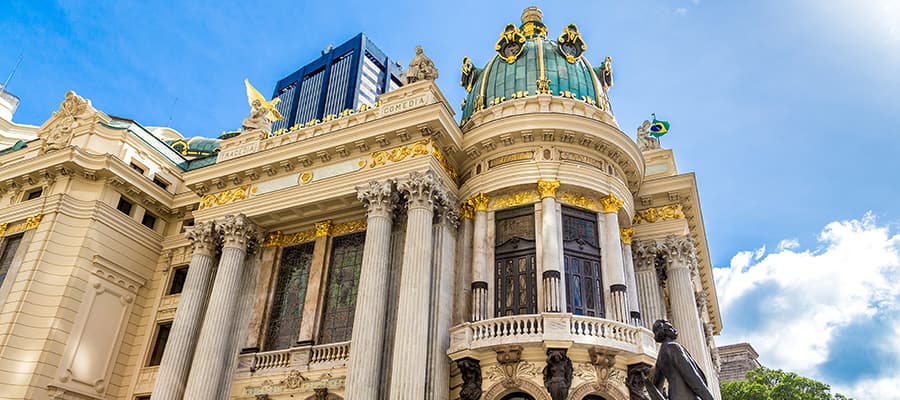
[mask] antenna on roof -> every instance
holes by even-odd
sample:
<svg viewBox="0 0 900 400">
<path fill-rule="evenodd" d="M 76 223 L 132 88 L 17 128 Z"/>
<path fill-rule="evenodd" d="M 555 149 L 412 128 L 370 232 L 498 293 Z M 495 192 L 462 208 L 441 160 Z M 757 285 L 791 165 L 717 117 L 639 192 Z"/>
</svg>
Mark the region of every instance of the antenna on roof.
<svg viewBox="0 0 900 400">
<path fill-rule="evenodd" d="M 171 122 L 172 124 L 174 110 L 178 100 L 178 96 L 177 98 L 176 96 L 171 107 L 167 124 L 167 126 L 171 127 Z"/>
<path fill-rule="evenodd" d="M 23 54 L 21 52 L 20 55 L 15 65 L 5 81 L 1 87 L 0 85 L 0 93 L 4 92 L 6 87 L 7 87 L 9 81 L 11 80 L 20 64 L 23 58 Z"/>
</svg>

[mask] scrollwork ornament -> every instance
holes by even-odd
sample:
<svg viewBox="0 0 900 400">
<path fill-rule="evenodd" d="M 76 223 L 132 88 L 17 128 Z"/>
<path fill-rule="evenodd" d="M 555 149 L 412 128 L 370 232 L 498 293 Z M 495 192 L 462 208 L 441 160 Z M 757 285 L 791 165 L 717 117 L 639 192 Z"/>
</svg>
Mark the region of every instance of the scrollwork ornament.
<svg viewBox="0 0 900 400">
<path fill-rule="evenodd" d="M 208 222 L 198 223 L 191 229 L 184 234 L 192 242 L 193 254 L 204 254 L 208 256 L 212 256 L 215 253 L 218 240 L 218 234 L 213 221 L 206 221 Z"/>
</svg>

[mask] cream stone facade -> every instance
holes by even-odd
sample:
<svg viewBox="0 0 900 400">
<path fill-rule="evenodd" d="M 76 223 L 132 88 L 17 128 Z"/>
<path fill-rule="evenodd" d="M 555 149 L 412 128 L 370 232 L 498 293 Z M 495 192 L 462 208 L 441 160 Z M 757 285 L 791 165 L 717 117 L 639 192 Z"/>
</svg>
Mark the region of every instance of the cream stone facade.
<svg viewBox="0 0 900 400">
<path fill-rule="evenodd" d="M 0 262 L 5 274 L 0 291 L 0 399 L 225 399 L 473 399 L 548 398 L 562 381 L 567 399 L 628 399 L 634 367 L 654 363 L 657 346 L 648 327 L 658 318 L 668 318 L 680 332 L 679 340 L 698 361 L 718 399 L 718 357 L 714 340 L 721 323 L 695 176 L 677 172 L 673 150 L 642 146 L 619 128 L 606 96 L 612 81 L 610 60 L 595 70 L 576 48 L 584 45 L 572 24 L 557 41 L 549 40 L 538 9 L 528 8 L 519 29 L 509 24 L 485 70 L 464 63 L 462 84 L 470 92 L 460 125 L 450 104 L 432 80 L 421 79 L 380 96 L 379 103 L 272 133 L 223 135 L 223 139 L 186 139 L 169 128 L 145 128 L 134 121 L 110 117 L 71 91 L 26 147 L 0 153 Z M 483 88 L 513 71 L 518 59 L 538 90 L 518 90 L 501 97 L 489 97 Z M 550 70 L 552 64 L 584 74 L 580 84 Z"/>
</svg>

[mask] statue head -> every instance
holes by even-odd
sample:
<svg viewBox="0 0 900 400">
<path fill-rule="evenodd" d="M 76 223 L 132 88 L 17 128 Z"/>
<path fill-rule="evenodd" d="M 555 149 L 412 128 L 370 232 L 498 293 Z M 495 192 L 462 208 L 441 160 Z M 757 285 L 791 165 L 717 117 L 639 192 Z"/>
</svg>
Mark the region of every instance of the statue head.
<svg viewBox="0 0 900 400">
<path fill-rule="evenodd" d="M 661 319 L 656 321 L 653 325 L 652 330 L 654 334 L 654 338 L 656 342 L 661 343 L 668 341 L 674 341 L 677 337 L 678 333 L 677 329 L 672 326 L 670 322 L 666 320 Z"/>
<path fill-rule="evenodd" d="M 424 51 L 422 47 L 420 46 L 416 46 L 415 53 L 416 51 L 416 55 L 420 55 L 423 54 Z"/>
</svg>

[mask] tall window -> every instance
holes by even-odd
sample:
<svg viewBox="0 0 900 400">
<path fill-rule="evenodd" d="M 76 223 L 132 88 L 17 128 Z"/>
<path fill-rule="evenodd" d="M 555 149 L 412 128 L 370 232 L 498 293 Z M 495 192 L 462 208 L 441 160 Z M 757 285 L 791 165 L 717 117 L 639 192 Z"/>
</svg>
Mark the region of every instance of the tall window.
<svg viewBox="0 0 900 400">
<path fill-rule="evenodd" d="M 0 253 L 0 286 L 4 282 L 5 278 L 8 273 L 23 236 L 22 234 L 18 235 L 7 237 Z M 4 241 L 0 238 L 0 242 Z"/>
<path fill-rule="evenodd" d="M 156 338 L 152 349 L 150 358 L 148 362 L 148 366 L 155 366 L 160 365 L 165 349 L 172 324 L 172 322 L 170 321 L 158 325 Z"/>
<path fill-rule="evenodd" d="M 327 289 L 325 297 L 323 319 L 320 334 L 320 343 L 332 343 L 350 340 L 352 331 L 356 301 L 365 237 L 365 232 L 338 237 L 333 240 L 333 247 Z"/>
<path fill-rule="evenodd" d="M 313 255 L 314 243 L 307 243 L 296 246 L 287 247 L 283 251 L 274 292 L 264 348 L 268 350 L 272 350 L 289 348 L 294 345 L 298 337 L 307 285 L 309 269 Z"/>
<path fill-rule="evenodd" d="M 533 314 L 537 312 L 537 305 L 536 286 L 537 282 L 535 226 L 533 205 L 516 209 L 503 211 L 495 213 L 495 294 L 496 316 L 502 316 L 524 314 Z"/>
<path fill-rule="evenodd" d="M 570 208 L 564 206 L 562 219 L 563 225 L 563 242 L 567 296 L 567 311 L 574 314 L 600 317 L 604 315 L 602 292 L 602 283 L 600 271 L 600 249 L 598 243 L 597 218 L 595 214 Z"/>
</svg>

